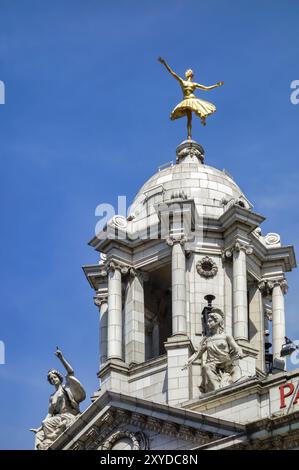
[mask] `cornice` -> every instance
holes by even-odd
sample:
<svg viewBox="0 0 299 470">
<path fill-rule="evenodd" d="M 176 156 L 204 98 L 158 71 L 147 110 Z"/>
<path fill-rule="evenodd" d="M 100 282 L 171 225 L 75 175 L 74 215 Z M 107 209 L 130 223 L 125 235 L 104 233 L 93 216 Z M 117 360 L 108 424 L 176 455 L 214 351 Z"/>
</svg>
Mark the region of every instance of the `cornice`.
<svg viewBox="0 0 299 470">
<path fill-rule="evenodd" d="M 127 375 L 128 374 L 129 366 L 123 361 L 119 359 L 108 359 L 103 365 L 99 372 L 97 374 L 98 378 L 102 378 L 103 377 L 108 373 L 112 371 L 115 371 L 123 375 Z"/>
<path fill-rule="evenodd" d="M 251 210 L 241 207 L 237 205 L 233 205 L 226 211 L 220 216 L 219 221 L 221 225 L 221 230 L 225 231 L 233 225 L 237 224 L 241 224 L 247 226 L 250 232 L 259 226 L 266 218 L 256 213 Z"/>
<path fill-rule="evenodd" d="M 52 444 L 51 449 L 66 449 L 73 448 L 77 445 L 86 447 L 85 446 L 89 438 L 95 439 L 98 430 L 105 431 L 106 435 L 113 431 L 117 426 L 137 423 L 141 430 L 154 430 L 157 432 L 166 432 L 174 437 L 180 436 L 183 439 L 189 438 L 199 444 L 204 440 L 207 442 L 212 439 L 218 439 L 236 432 L 243 433 L 245 429 L 245 426 L 191 411 L 145 400 L 116 393 L 106 391 L 93 402 L 61 436 Z M 92 444 L 90 441 L 87 447 L 91 448 Z M 97 442 L 98 447 L 102 442 Z"/>
<path fill-rule="evenodd" d="M 141 364 L 135 364 L 131 366 L 129 366 L 129 371 L 128 371 L 130 378 L 134 376 L 135 374 L 144 373 L 147 375 L 152 373 L 152 369 L 156 367 L 162 367 L 163 369 L 166 368 L 167 364 L 167 354 L 162 355 L 156 358 L 153 358 Z"/>
</svg>

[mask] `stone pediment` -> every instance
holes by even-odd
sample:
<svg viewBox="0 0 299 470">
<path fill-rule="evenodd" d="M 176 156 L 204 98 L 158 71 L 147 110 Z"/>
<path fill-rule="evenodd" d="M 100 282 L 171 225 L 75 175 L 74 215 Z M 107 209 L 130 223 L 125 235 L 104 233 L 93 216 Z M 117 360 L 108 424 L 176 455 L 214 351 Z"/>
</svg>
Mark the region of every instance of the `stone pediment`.
<svg viewBox="0 0 299 470">
<path fill-rule="evenodd" d="M 95 400 L 59 438 L 53 443 L 50 449 L 71 450 L 162 450 L 194 449 L 225 438 L 244 434 L 244 426 L 185 409 L 173 407 L 112 392 L 106 392 Z"/>
</svg>

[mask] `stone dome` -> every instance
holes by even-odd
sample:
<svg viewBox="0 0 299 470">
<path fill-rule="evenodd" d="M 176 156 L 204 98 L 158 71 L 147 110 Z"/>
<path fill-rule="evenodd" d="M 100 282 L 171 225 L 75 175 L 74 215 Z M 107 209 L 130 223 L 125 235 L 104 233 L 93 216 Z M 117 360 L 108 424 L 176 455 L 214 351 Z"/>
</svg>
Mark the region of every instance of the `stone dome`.
<svg viewBox="0 0 299 470">
<path fill-rule="evenodd" d="M 156 216 L 155 205 L 165 201 L 175 200 L 179 198 L 188 199 L 193 199 L 197 210 L 204 216 L 216 218 L 222 215 L 228 204 L 234 202 L 238 202 L 242 207 L 251 208 L 252 206 L 229 174 L 224 170 L 220 170 L 204 164 L 203 165 L 202 161 L 194 156 L 187 155 L 187 158 L 181 159 L 174 164 L 155 173 L 141 188 L 137 194 L 130 208 L 130 214 L 135 222 L 136 222 Z"/>
</svg>

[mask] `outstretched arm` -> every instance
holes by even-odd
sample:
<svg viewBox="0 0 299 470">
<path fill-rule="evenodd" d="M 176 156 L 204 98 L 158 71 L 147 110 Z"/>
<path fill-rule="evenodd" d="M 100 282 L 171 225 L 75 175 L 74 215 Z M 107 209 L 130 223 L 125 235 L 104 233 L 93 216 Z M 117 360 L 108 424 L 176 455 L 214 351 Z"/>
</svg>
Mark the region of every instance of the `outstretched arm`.
<svg viewBox="0 0 299 470">
<path fill-rule="evenodd" d="M 59 359 L 65 368 L 67 372 L 68 375 L 74 375 L 74 371 L 70 364 L 67 362 L 62 353 L 59 349 L 60 348 L 56 347 L 56 351 L 55 354 Z"/>
<path fill-rule="evenodd" d="M 182 370 L 190 366 L 196 359 L 200 359 L 205 351 L 206 351 L 206 345 L 204 341 L 200 344 L 200 345 L 198 350 L 192 355 L 189 358 L 184 365 L 183 369 Z"/>
<path fill-rule="evenodd" d="M 238 345 L 233 337 L 229 335 L 227 335 L 227 340 L 228 344 L 235 355 L 240 359 L 244 357 L 244 354 L 242 348 Z"/>
<path fill-rule="evenodd" d="M 196 83 L 196 88 L 202 89 L 205 90 L 210 90 L 218 87 L 223 85 L 224 84 L 223 80 L 222 82 L 219 82 L 214 85 L 210 86 L 206 86 Z"/>
<path fill-rule="evenodd" d="M 179 81 L 181 82 L 182 80 L 183 79 L 174 72 L 163 58 L 159 57 L 158 59 L 160 63 L 162 63 L 173 77 Z"/>
</svg>

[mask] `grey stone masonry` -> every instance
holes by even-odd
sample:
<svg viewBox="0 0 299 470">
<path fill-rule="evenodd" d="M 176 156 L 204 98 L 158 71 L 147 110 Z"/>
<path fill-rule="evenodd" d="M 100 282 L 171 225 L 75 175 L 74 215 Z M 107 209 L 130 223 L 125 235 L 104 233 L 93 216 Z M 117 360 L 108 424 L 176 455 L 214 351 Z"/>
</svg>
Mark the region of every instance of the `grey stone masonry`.
<svg viewBox="0 0 299 470">
<path fill-rule="evenodd" d="M 237 383 L 266 376 L 270 369 L 265 357 L 264 324 L 264 300 L 271 303 L 272 325 L 270 329 L 274 360 L 279 358 L 285 334 L 285 313 L 284 308 L 285 274 L 297 265 L 293 247 L 283 245 L 278 234 L 262 235 L 261 225 L 266 218 L 252 210 L 253 206 L 228 173 L 203 164 L 203 149 L 195 142 L 183 142 L 177 149 L 176 164 L 161 168 L 143 185 L 134 199 L 127 216 L 115 215 L 107 224 L 117 231 L 117 237 L 111 238 L 108 230 L 100 237 L 94 237 L 89 244 L 104 257 L 105 263 L 84 267 L 84 272 L 97 297 L 100 289 L 107 288 L 106 274 L 108 270 L 108 311 L 106 302 L 100 303 L 101 345 L 99 376 L 101 391 L 118 390 L 131 396 L 180 406 L 189 399 L 199 399 L 208 392 L 202 386 L 202 364 L 207 372 L 211 357 L 206 349 L 200 359 L 187 369 L 183 367 L 193 351 L 200 346 L 205 335 L 207 318 L 206 301 L 207 296 L 213 297 L 213 307 L 223 312 L 221 327 L 225 336 L 233 336 L 244 353 L 237 360 L 241 378 L 230 383 L 230 372 L 222 368 L 221 387 L 237 387 Z M 247 420 L 247 415 L 257 419 L 256 410 L 248 411 L 245 402 L 232 406 L 235 419 Z M 147 274 L 147 282 L 139 275 L 140 271 Z M 226 402 L 219 412 L 225 413 Z"/>
<path fill-rule="evenodd" d="M 129 279 L 126 290 L 125 307 L 125 359 L 127 364 L 137 364 L 145 361 L 145 329 L 144 306 L 144 301 L 143 278 L 142 274 L 132 270 L 132 273 Z"/>
<path fill-rule="evenodd" d="M 168 374 L 167 378 L 168 382 L 168 405 L 174 405 L 181 403 L 190 399 L 192 395 L 192 378 L 188 367 L 184 367 L 189 357 L 191 352 L 194 352 L 190 341 L 185 335 L 177 335 L 167 339 L 169 340 L 165 344 L 165 348 L 167 351 L 167 366 Z"/>
</svg>

